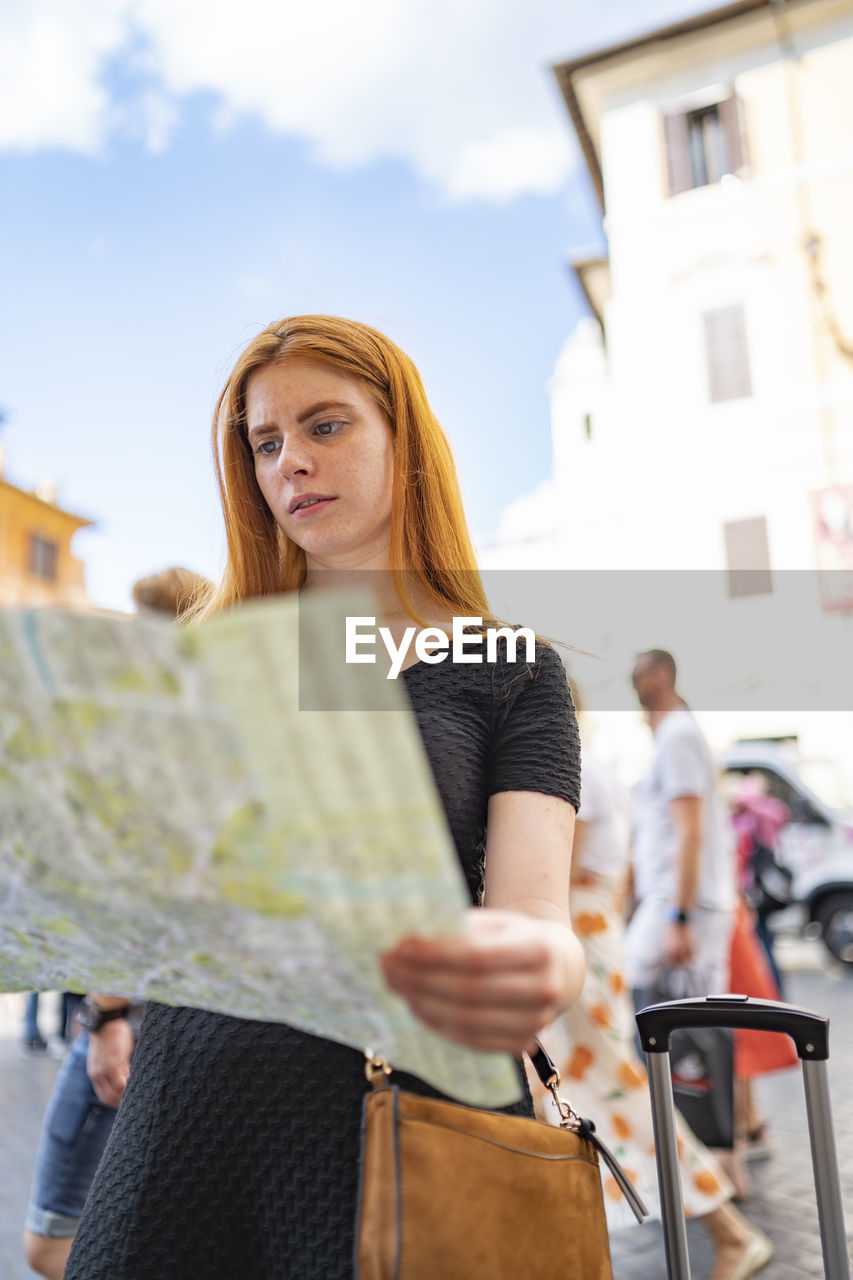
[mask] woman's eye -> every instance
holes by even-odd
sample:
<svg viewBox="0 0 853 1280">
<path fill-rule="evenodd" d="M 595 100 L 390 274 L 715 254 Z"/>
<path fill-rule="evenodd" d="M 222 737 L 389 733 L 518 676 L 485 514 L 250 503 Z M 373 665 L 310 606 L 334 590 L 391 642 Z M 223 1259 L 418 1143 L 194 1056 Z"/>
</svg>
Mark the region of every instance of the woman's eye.
<svg viewBox="0 0 853 1280">
<path fill-rule="evenodd" d="M 315 428 L 316 434 L 323 436 L 328 436 L 338 431 L 342 425 L 341 422 L 333 421 L 318 423 Z"/>
<path fill-rule="evenodd" d="M 279 447 L 278 442 L 274 440 L 267 440 L 261 442 L 257 447 L 257 452 L 261 454 L 268 455 L 274 453 Z"/>
</svg>

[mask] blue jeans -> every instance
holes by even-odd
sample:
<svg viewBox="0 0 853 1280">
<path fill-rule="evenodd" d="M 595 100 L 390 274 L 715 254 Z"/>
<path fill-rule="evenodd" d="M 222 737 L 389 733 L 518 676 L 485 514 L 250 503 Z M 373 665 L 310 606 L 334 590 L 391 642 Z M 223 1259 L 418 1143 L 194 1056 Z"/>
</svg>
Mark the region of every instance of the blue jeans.
<svg viewBox="0 0 853 1280">
<path fill-rule="evenodd" d="M 52 1237 L 73 1237 L 95 1172 L 110 1132 L 117 1111 L 98 1100 L 86 1071 L 88 1035 L 84 1032 L 74 1042 L 60 1069 L 45 1116 L 26 1222 L 27 1228 L 36 1234 Z"/>
<path fill-rule="evenodd" d="M 40 1032 L 38 1024 L 38 1015 L 39 993 L 32 993 L 27 996 L 25 1009 L 24 1028 L 24 1038 L 28 1041 L 36 1041 L 42 1038 Z"/>
</svg>

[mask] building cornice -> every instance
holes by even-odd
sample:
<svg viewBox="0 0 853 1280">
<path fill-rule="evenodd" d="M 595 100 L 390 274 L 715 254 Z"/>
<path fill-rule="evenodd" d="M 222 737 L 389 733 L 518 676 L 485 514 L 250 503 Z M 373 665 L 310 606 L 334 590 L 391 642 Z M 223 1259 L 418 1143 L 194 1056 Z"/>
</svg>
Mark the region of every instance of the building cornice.
<svg viewBox="0 0 853 1280">
<path fill-rule="evenodd" d="M 88 518 L 70 512 L 56 504 L 39 497 L 36 493 L 22 489 L 6 480 L 0 477 L 0 496 L 5 491 L 10 492 L 51 513 L 53 517 L 57 516 L 78 528 L 89 527 L 93 526 L 95 522 Z"/>
<path fill-rule="evenodd" d="M 774 0 L 735 0 L 735 2 L 693 16 L 626 41 L 595 50 L 555 65 L 553 69 L 580 144 L 602 212 L 605 206 L 603 176 L 599 157 L 576 92 L 574 80 L 578 74 L 598 64 L 631 55 L 704 30 L 717 25 L 742 18 L 763 9 L 772 7 Z"/>
</svg>

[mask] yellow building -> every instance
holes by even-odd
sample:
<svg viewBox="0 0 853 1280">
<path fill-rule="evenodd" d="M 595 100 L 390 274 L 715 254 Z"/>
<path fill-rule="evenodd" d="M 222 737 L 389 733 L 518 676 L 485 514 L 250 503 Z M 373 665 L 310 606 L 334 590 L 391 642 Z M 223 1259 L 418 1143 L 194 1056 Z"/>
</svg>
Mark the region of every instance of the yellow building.
<svg viewBox="0 0 853 1280">
<path fill-rule="evenodd" d="M 57 504 L 55 486 L 43 483 L 35 492 L 27 492 L 4 479 L 2 460 L 0 456 L 0 605 L 43 604 L 85 605 L 89 603 L 85 585 L 83 563 L 73 555 L 71 545 L 74 534 L 80 529 L 91 525 L 92 521 L 65 510 Z"/>
</svg>

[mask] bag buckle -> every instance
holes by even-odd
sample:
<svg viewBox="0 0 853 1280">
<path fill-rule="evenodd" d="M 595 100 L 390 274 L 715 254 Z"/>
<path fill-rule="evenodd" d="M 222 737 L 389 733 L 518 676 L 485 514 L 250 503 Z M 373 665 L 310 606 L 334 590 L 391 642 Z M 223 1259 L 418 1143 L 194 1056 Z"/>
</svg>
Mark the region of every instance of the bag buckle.
<svg viewBox="0 0 853 1280">
<path fill-rule="evenodd" d="M 378 1088 L 383 1086 L 387 1077 L 390 1076 L 392 1068 L 388 1062 L 371 1048 L 365 1048 L 364 1053 L 366 1059 L 365 1068 L 365 1075 L 368 1082 L 373 1088 Z"/>
<path fill-rule="evenodd" d="M 545 1083 L 552 1096 L 552 1100 L 561 1118 L 560 1128 L 577 1131 L 581 1125 L 581 1120 L 568 1101 L 559 1094 L 560 1077 L 559 1073 L 555 1068 L 551 1076 Z"/>
</svg>

